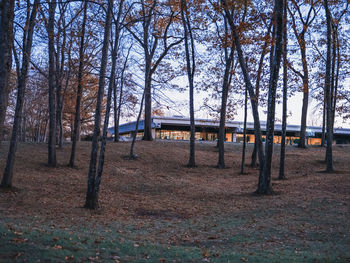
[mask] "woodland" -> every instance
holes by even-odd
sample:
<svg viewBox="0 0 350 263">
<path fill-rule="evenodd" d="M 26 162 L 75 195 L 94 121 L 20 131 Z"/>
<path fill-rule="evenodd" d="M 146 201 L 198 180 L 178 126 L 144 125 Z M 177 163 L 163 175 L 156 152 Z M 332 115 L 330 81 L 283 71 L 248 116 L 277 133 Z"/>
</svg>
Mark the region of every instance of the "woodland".
<svg viewBox="0 0 350 263">
<path fill-rule="evenodd" d="M 350 146 L 332 143 L 335 118 L 349 124 L 350 112 L 350 42 L 350 2 L 346 0 L 217 0 L 142 0 L 138 1 L 88 0 L 1 0 L 0 7 L 0 212 L 0 255 L 7 261 L 45 260 L 58 261 L 143 262 L 149 260 L 164 262 L 171 260 L 194 262 L 261 261 L 326 261 L 345 262 L 350 259 L 349 223 L 350 179 Z M 190 142 L 162 142 L 152 138 L 152 116 L 164 116 L 166 109 L 176 111 L 177 107 L 187 107 L 191 131 Z M 196 94 L 206 94 L 201 109 L 220 122 L 217 143 L 195 141 Z M 292 109 L 288 108 L 288 98 L 302 92 L 300 124 L 300 139 L 297 147 L 286 146 L 286 128 Z M 310 100 L 317 101 L 317 110 L 322 118 L 322 142 L 320 146 L 306 146 Z M 243 144 L 225 143 L 225 121 L 236 118 L 238 108 L 244 108 Z M 120 142 L 119 130 L 120 122 L 136 118 L 137 125 L 131 142 Z M 276 107 L 282 107 L 282 143 L 274 146 Z M 254 145 L 246 144 L 246 127 L 249 107 L 254 121 Z M 186 94 L 187 100 L 183 106 L 168 94 Z M 138 122 L 144 118 L 143 140 L 137 140 Z M 107 136 L 109 127 L 115 127 L 113 139 Z M 266 123 L 266 135 L 264 139 L 261 127 L 262 122 Z"/>
</svg>

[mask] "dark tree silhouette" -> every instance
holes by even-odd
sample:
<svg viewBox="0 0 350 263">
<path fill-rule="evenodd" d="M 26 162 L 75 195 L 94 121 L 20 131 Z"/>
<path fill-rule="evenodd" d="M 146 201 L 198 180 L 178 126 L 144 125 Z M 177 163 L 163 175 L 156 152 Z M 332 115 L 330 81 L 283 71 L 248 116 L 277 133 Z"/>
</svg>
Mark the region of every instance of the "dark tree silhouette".
<svg viewBox="0 0 350 263">
<path fill-rule="evenodd" d="M 268 94 L 268 108 L 266 128 L 265 158 L 264 163 L 264 168 L 262 173 L 260 173 L 257 194 L 269 194 L 272 192 L 271 177 L 271 170 L 273 150 L 274 127 L 275 119 L 275 105 L 277 85 L 279 74 L 280 64 L 282 53 L 283 20 L 283 7 L 284 5 L 283 0 L 275 0 L 275 11 L 276 31 L 276 35 L 275 37 L 276 41 L 273 52 L 272 64 L 270 67 L 270 76 Z"/>
<path fill-rule="evenodd" d="M 5 129 L 4 124 L 6 115 L 6 111 L 8 104 L 8 98 L 10 86 L 9 83 L 12 66 L 12 58 L 13 36 L 13 29 L 14 7 L 15 0 L 10 0 L 6 1 L 2 1 L 0 9 L 0 66 L 0 144 L 3 139 Z"/>
<path fill-rule="evenodd" d="M 189 84 L 189 100 L 190 122 L 190 152 L 189 161 L 187 165 L 189 167 L 196 167 L 195 160 L 195 130 L 194 107 L 194 95 L 193 97 L 194 89 L 194 74 L 196 69 L 195 58 L 194 42 L 191 25 L 189 18 L 189 13 L 186 1 L 185 0 L 181 0 L 181 14 L 182 22 L 184 30 L 184 44 L 186 56 L 187 73 Z"/>
<path fill-rule="evenodd" d="M 15 155 L 19 138 L 18 137 L 19 127 L 22 120 L 23 106 L 26 86 L 32 46 L 34 32 L 34 28 L 36 23 L 36 17 L 38 9 L 39 4 L 39 0 L 35 0 L 32 7 L 31 12 L 26 21 L 23 33 L 23 39 L 24 47 L 23 45 L 22 61 L 21 66 L 19 61 L 18 54 L 14 48 L 14 54 L 16 62 L 17 74 L 17 97 L 14 120 L 9 151 L 8 150 L 8 155 L 6 165 L 1 184 L 1 187 L 5 187 L 8 188 L 12 187 L 12 183 L 13 171 L 15 159 Z M 30 6 L 27 6 L 28 10 L 30 10 Z"/>
<path fill-rule="evenodd" d="M 109 41 L 110 37 L 111 26 L 113 5 L 114 0 L 108 0 L 107 14 L 106 15 L 104 36 L 103 43 L 102 51 L 101 64 L 99 75 L 99 82 L 97 98 L 95 114 L 94 123 L 94 131 L 92 141 L 90 161 L 88 176 L 88 183 L 85 203 L 84 208 L 95 209 L 99 207 L 98 200 L 99 187 L 100 181 L 100 177 L 97 179 L 96 167 L 98 151 L 98 141 L 100 133 L 101 115 L 102 99 L 103 101 L 105 83 L 107 62 Z"/>
<path fill-rule="evenodd" d="M 283 16 L 283 98 L 282 121 L 282 128 L 280 156 L 280 164 L 279 175 L 278 179 L 283 180 L 281 179 L 285 179 L 285 174 L 284 170 L 285 164 L 285 158 L 286 138 L 287 116 L 287 101 L 288 97 L 287 90 L 288 79 L 287 68 L 288 70 L 287 63 L 287 6 L 288 0 L 283 0 L 285 1 L 284 5 Z"/>
<path fill-rule="evenodd" d="M 81 35 L 79 51 L 79 58 L 78 79 L 78 83 L 76 99 L 75 112 L 74 123 L 74 127 L 72 139 L 72 145 L 70 158 L 69 165 L 70 167 L 74 167 L 75 159 L 76 148 L 77 142 L 79 138 L 79 129 L 81 120 L 80 113 L 81 102 L 83 89 L 83 82 L 82 84 L 84 65 L 84 55 L 85 33 L 86 28 L 87 10 L 87 5 L 88 1 L 86 0 L 84 1 L 83 12 L 83 18 L 81 30 Z"/>
</svg>

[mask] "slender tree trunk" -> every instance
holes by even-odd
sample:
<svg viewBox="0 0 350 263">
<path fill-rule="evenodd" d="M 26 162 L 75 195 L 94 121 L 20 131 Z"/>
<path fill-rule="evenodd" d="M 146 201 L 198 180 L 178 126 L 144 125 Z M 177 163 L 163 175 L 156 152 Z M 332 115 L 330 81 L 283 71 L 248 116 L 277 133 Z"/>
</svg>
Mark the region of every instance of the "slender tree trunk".
<svg viewBox="0 0 350 263">
<path fill-rule="evenodd" d="M 152 134 L 152 112 L 151 110 L 152 106 L 151 85 L 151 79 L 152 77 L 150 73 L 151 71 L 151 59 L 148 58 L 146 62 L 145 79 L 145 110 L 144 129 L 144 133 L 143 140 L 150 141 L 154 140 L 153 139 Z"/>
<path fill-rule="evenodd" d="M 268 194 L 272 192 L 271 177 L 271 170 L 273 150 L 274 127 L 275 117 L 275 106 L 276 94 L 278 79 L 281 57 L 282 53 L 283 11 L 283 7 L 284 5 L 283 0 L 275 0 L 276 22 L 276 41 L 274 49 L 273 58 L 273 64 L 271 67 L 268 96 L 268 108 L 266 128 L 265 158 L 264 167 L 263 173 L 260 173 L 257 194 Z"/>
<path fill-rule="evenodd" d="M 119 142 L 119 131 L 118 114 L 118 109 L 119 103 L 117 104 L 118 99 L 117 94 L 117 85 L 115 81 L 114 80 L 113 91 L 113 108 L 114 126 L 114 142 Z"/>
<path fill-rule="evenodd" d="M 245 96 L 244 113 L 244 119 L 243 136 L 243 147 L 242 152 L 241 169 L 240 174 L 244 174 L 245 172 L 245 162 L 246 144 L 246 140 L 247 122 L 247 112 L 248 96 L 247 87 L 245 90 Z"/>
<path fill-rule="evenodd" d="M 101 116 L 101 108 L 104 92 L 107 62 L 108 50 L 111 25 L 113 5 L 113 0 L 108 0 L 108 5 L 106 18 L 105 25 L 104 38 L 103 42 L 101 63 L 100 72 L 99 85 L 96 105 L 94 125 L 94 131 L 92 141 L 91 153 L 89 169 L 88 176 L 88 184 L 87 188 L 86 199 L 84 207 L 91 209 L 95 209 L 99 207 L 98 200 L 98 192 L 96 192 L 96 166 L 98 150 L 98 139 L 100 134 Z"/>
<path fill-rule="evenodd" d="M 13 167 L 14 169 L 15 155 L 16 151 L 18 142 L 18 135 L 20 123 L 22 121 L 22 117 L 25 91 L 28 72 L 32 47 L 32 43 L 36 17 L 37 12 L 39 3 L 39 0 L 35 0 L 33 6 L 30 16 L 29 21 L 26 21 L 26 27 L 23 36 L 25 45 L 23 46 L 22 65 L 19 73 L 18 71 L 17 98 L 13 127 L 11 137 L 10 146 L 7 159 L 5 170 L 2 179 L 1 183 L 1 187 L 9 188 L 12 187 Z"/>
<path fill-rule="evenodd" d="M 6 114 L 6 110 L 8 105 L 8 97 L 10 89 L 10 80 L 12 65 L 12 59 L 13 37 L 13 28 L 14 6 L 15 0 L 10 0 L 6 1 L 2 1 L 0 11 L 0 61 L 0 144 L 2 141 L 4 136 L 5 130 L 5 126 L 4 126 Z"/>
<path fill-rule="evenodd" d="M 309 85 L 308 68 L 306 60 L 306 53 L 305 49 L 301 49 L 302 57 L 302 61 L 304 71 L 303 80 L 303 99 L 302 110 L 301 121 L 300 138 L 298 146 L 300 148 L 306 148 L 306 137 L 307 117 L 308 106 L 309 92 Z"/>
<path fill-rule="evenodd" d="M 186 56 L 187 72 L 189 84 L 189 100 L 190 122 L 190 152 L 189 161 L 187 165 L 189 167 L 196 167 L 195 160 L 195 130 L 194 107 L 194 95 L 193 97 L 194 89 L 194 81 L 195 63 L 194 42 L 189 17 L 187 6 L 185 0 L 181 0 L 181 14 L 182 22 L 184 30 L 185 50 Z M 191 54 L 189 45 L 190 46 L 191 44 Z M 190 39 L 190 43 L 189 42 Z"/>
<path fill-rule="evenodd" d="M 144 101 L 145 95 L 145 91 L 144 91 L 142 96 L 140 108 L 136 123 L 135 130 L 133 136 L 131 145 L 130 150 L 129 158 L 132 159 L 136 159 L 137 157 L 138 156 L 134 154 L 134 148 L 138 131 L 138 128 L 142 112 L 143 108 Z"/>
<path fill-rule="evenodd" d="M 57 4 L 55 0 L 51 0 L 49 3 L 49 16 L 47 28 L 48 34 L 48 39 L 49 61 L 49 104 L 49 125 L 48 148 L 48 165 L 54 167 L 56 166 L 56 108 L 55 89 L 56 85 L 55 80 L 55 58 L 54 35 L 55 11 Z"/>
<path fill-rule="evenodd" d="M 77 95 L 76 99 L 75 112 L 74 124 L 72 140 L 72 145 L 70 158 L 69 165 L 70 167 L 74 167 L 75 162 L 76 150 L 77 143 L 79 140 L 79 125 L 81 120 L 80 119 L 80 111 L 82 95 L 83 87 L 82 78 L 83 80 L 84 60 L 84 52 L 85 38 L 85 34 L 87 14 L 87 0 L 84 1 L 84 6 L 81 36 L 80 42 L 79 53 L 79 59 L 78 80 Z"/>
<path fill-rule="evenodd" d="M 254 121 L 254 129 L 259 159 L 259 166 L 260 174 L 262 173 L 264 165 L 264 155 L 262 141 L 260 121 L 258 109 L 258 104 L 256 95 L 254 91 L 254 88 L 251 82 L 246 63 L 244 57 L 241 45 L 237 31 L 236 27 L 233 20 L 232 15 L 229 11 L 226 0 L 221 0 L 222 5 L 223 4 L 226 17 L 227 17 L 233 36 L 240 65 L 243 73 L 245 83 L 248 90 L 251 103 Z"/>
<path fill-rule="evenodd" d="M 282 136 L 281 140 L 280 163 L 279 175 L 278 179 L 282 180 L 286 178 L 284 170 L 285 166 L 285 158 L 286 138 L 287 116 L 287 102 L 288 96 L 287 91 L 288 87 L 287 86 L 288 82 L 287 51 L 287 6 L 288 0 L 284 0 L 283 21 L 283 76 L 283 98 L 282 121 L 282 132 L 281 136 Z"/>
<path fill-rule="evenodd" d="M 125 59 L 121 75 L 120 88 L 119 94 L 119 98 L 118 107 L 117 106 L 116 85 L 114 88 L 114 115 L 115 125 L 114 129 L 115 133 L 114 141 L 117 142 L 119 141 L 119 137 L 120 137 L 119 133 L 119 129 L 121 110 L 122 102 L 124 87 L 124 75 L 127 65 L 128 59 L 131 49 L 132 46 L 130 46 L 126 59 Z"/>
<path fill-rule="evenodd" d="M 324 90 L 324 94 L 323 109 L 323 113 L 322 118 L 323 116 L 322 125 L 322 132 L 321 143 L 321 147 L 324 147 L 325 145 L 325 141 L 326 137 L 325 133 L 326 119 L 326 103 L 325 88 Z"/>
<path fill-rule="evenodd" d="M 326 159 L 326 172 L 334 172 L 333 161 L 332 147 L 333 139 L 333 131 L 332 108 L 331 85 L 331 45 L 332 41 L 331 32 L 331 15 L 328 6 L 328 0 L 324 0 L 324 5 L 326 13 L 327 33 L 327 52 L 326 65 L 325 86 L 326 96 L 327 128 L 327 132 L 326 136 L 327 136 Z"/>
<path fill-rule="evenodd" d="M 107 139 L 108 126 L 111 107 L 113 87 L 115 82 L 115 75 L 117 58 L 118 44 L 119 43 L 120 27 L 119 22 L 122 11 L 123 4 L 123 0 L 120 1 L 119 9 L 117 17 L 117 22 L 115 31 L 115 35 L 114 46 L 112 50 L 112 57 L 111 55 L 112 63 L 111 72 L 110 74 L 107 98 L 106 110 L 102 136 L 98 164 L 97 173 L 95 181 L 95 186 L 94 191 L 96 196 L 98 197 L 103 170 L 105 154 L 105 151 Z"/>
<path fill-rule="evenodd" d="M 230 83 L 229 84 L 231 66 L 233 62 L 233 48 L 232 46 L 231 50 L 229 55 L 228 52 L 227 42 L 224 48 L 225 54 L 225 69 L 223 81 L 222 94 L 221 106 L 220 115 L 220 121 L 218 141 L 219 157 L 217 167 L 220 168 L 225 168 L 224 153 L 225 132 L 226 114 L 227 103 L 229 87 Z M 224 16 L 225 22 L 225 31 L 226 35 L 228 33 L 227 24 L 227 20 Z"/>
<path fill-rule="evenodd" d="M 259 96 L 260 86 L 261 76 L 263 71 L 264 61 L 265 56 L 267 52 L 265 51 L 267 50 L 269 41 L 268 42 L 268 37 L 270 34 L 273 23 L 272 24 L 272 20 L 270 24 L 269 24 L 265 39 L 267 39 L 265 41 L 262 49 L 257 72 L 257 75 L 255 87 L 255 92 L 256 96 L 257 104 L 259 104 Z M 249 165 L 253 168 L 257 166 L 257 144 L 258 140 L 259 139 L 255 138 L 253 152 L 252 151 L 251 161 L 251 165 Z"/>
</svg>

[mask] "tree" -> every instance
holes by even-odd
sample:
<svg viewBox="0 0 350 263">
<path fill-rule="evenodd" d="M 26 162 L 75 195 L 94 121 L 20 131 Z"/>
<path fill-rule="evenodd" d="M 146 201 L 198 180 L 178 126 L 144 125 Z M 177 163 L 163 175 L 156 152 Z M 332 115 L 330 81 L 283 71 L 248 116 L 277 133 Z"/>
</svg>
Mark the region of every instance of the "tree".
<svg viewBox="0 0 350 263">
<path fill-rule="evenodd" d="M 30 6 L 30 2 L 27 2 L 27 16 L 25 24 L 23 31 L 23 47 L 22 62 L 20 66 L 18 55 L 16 49 L 13 49 L 16 62 L 17 74 L 17 97 L 15 113 L 13 126 L 10 145 L 5 169 L 1 183 L 1 187 L 10 188 L 12 187 L 12 183 L 13 171 L 15 159 L 15 154 L 18 142 L 18 134 L 20 122 L 22 121 L 22 114 L 25 91 L 27 80 L 28 70 L 29 66 L 32 47 L 33 38 L 34 30 L 39 3 L 39 0 L 35 0 L 31 9 Z"/>
<path fill-rule="evenodd" d="M 48 4 L 49 4 L 49 15 L 47 27 L 48 39 L 49 64 L 49 73 L 48 77 L 49 91 L 49 125 L 48 148 L 48 165 L 54 167 L 56 166 L 56 106 L 55 93 L 56 89 L 55 76 L 55 57 L 54 38 L 55 32 L 54 34 L 55 12 L 57 3 L 55 0 L 51 0 Z"/>
<path fill-rule="evenodd" d="M 228 35 L 229 35 L 227 22 L 227 18 L 225 16 L 224 18 L 225 35 L 224 37 L 223 42 L 225 68 L 224 73 L 222 88 L 222 96 L 220 112 L 220 123 L 218 136 L 218 140 L 219 156 L 217 168 L 225 168 L 224 153 L 225 130 L 226 116 L 227 101 L 228 97 L 229 88 L 232 77 L 231 71 L 234 58 L 234 47 L 231 42 L 231 48 L 229 48 L 230 42 L 234 41 L 228 41 Z"/>
<path fill-rule="evenodd" d="M 264 163 L 264 154 L 263 150 L 261 130 L 259 113 L 258 110 L 258 106 L 256 94 L 253 87 L 244 56 L 241 44 L 237 30 L 236 26 L 233 19 L 233 4 L 229 5 L 230 2 L 226 0 L 221 0 L 222 5 L 230 26 L 236 49 L 238 57 L 245 83 L 250 98 L 254 121 L 254 131 L 257 144 L 257 148 L 259 159 L 259 165 L 260 175 L 263 171 Z"/>
<path fill-rule="evenodd" d="M 331 51 L 332 39 L 331 16 L 330 11 L 328 5 L 328 0 L 324 0 L 324 6 L 326 14 L 327 34 L 327 51 L 326 62 L 325 85 L 325 93 L 326 105 L 327 127 L 326 125 L 327 130 L 326 137 L 327 137 L 326 158 L 326 172 L 334 172 L 333 161 L 332 147 L 333 139 L 333 121 L 332 106 L 331 83 L 331 70 L 332 64 Z"/>
<path fill-rule="evenodd" d="M 9 83 L 12 66 L 12 58 L 13 36 L 13 29 L 14 7 L 15 0 L 9 0 L 7 1 L 1 1 L 0 6 L 0 63 L 0 144 L 3 139 L 4 133 L 4 125 L 6 113 L 8 102 L 8 95 L 10 90 Z"/>
<path fill-rule="evenodd" d="M 244 165 L 245 167 L 245 161 L 246 145 L 246 141 L 247 123 L 247 114 L 248 94 L 247 89 L 245 89 L 245 93 L 244 108 L 244 119 L 243 136 L 243 147 L 242 152 L 241 169 L 240 174 L 244 174 L 245 172 Z"/>
<path fill-rule="evenodd" d="M 175 17 L 175 11 L 172 10 L 172 5 L 155 0 L 151 1 L 147 1 L 141 0 L 139 10 L 134 11 L 130 18 L 131 22 L 126 25 L 127 30 L 129 31 L 142 48 L 144 53 L 144 70 L 145 108 L 144 133 L 143 139 L 149 141 L 153 140 L 152 133 L 152 89 L 152 78 L 155 72 L 164 58 L 173 47 L 181 43 L 183 39 L 171 34 L 171 25 L 173 24 Z M 167 13 L 168 10 L 171 13 Z M 172 40 L 170 44 L 168 42 Z"/>
<path fill-rule="evenodd" d="M 76 97 L 75 114 L 74 123 L 74 127 L 72 139 L 72 145 L 70 158 L 69 165 L 70 167 L 74 167 L 75 159 L 76 145 L 79 138 L 79 129 L 80 125 L 81 101 L 83 89 L 83 85 L 82 80 L 83 80 L 84 60 L 84 52 L 85 38 L 85 34 L 87 14 L 87 0 L 84 1 L 83 12 L 83 19 L 82 23 L 80 44 L 79 51 L 79 59 L 78 80 L 78 84 Z"/>
<path fill-rule="evenodd" d="M 307 117 L 309 97 L 309 69 L 307 55 L 306 51 L 307 51 L 306 45 L 307 43 L 305 39 L 308 28 L 309 29 L 317 14 L 315 7 L 318 1 L 302 1 L 292 0 L 292 9 L 288 9 L 291 17 L 293 31 L 298 43 L 300 51 L 300 60 L 302 65 L 303 73 L 293 67 L 292 64 L 289 64 L 290 69 L 302 79 L 303 87 L 302 89 L 303 93 L 303 99 L 301 120 L 300 137 L 298 147 L 302 148 L 306 148 L 306 135 Z M 303 11 L 305 4 L 310 6 L 306 12 Z M 298 25 L 297 17 L 300 20 Z M 303 16 L 306 15 L 306 18 Z"/>
<path fill-rule="evenodd" d="M 287 7 L 288 1 L 284 0 L 283 21 L 283 76 L 283 97 L 282 120 L 281 142 L 280 157 L 280 164 L 279 175 L 278 179 L 283 180 L 281 179 L 285 179 L 284 166 L 285 168 L 285 158 L 286 138 L 287 116 L 287 102 L 288 96 L 287 92 L 288 88 L 287 86 L 288 82 L 287 68 L 287 50 L 288 52 L 287 45 L 288 40 L 287 33 Z"/>
<path fill-rule="evenodd" d="M 275 0 L 275 10 L 276 32 L 276 37 L 275 35 L 276 42 L 274 46 L 272 62 L 270 76 L 269 86 L 268 93 L 268 109 L 266 125 L 266 135 L 265 152 L 264 169 L 262 173 L 260 173 L 257 194 L 268 194 L 272 192 L 271 179 L 271 171 L 273 148 L 274 129 L 275 117 L 275 106 L 277 85 L 279 74 L 280 63 L 282 54 L 283 16 L 283 0 Z"/>
<path fill-rule="evenodd" d="M 195 130 L 194 107 L 194 76 L 196 68 L 195 59 L 195 50 L 194 41 L 192 33 L 191 23 L 189 17 L 189 11 L 185 0 L 181 0 L 181 15 L 184 32 L 184 44 L 186 56 L 187 73 L 189 85 L 189 100 L 190 122 L 190 152 L 189 161 L 187 165 L 189 167 L 195 167 Z"/>
<path fill-rule="evenodd" d="M 98 150 L 98 139 L 100 134 L 101 112 L 101 108 L 104 92 L 106 73 L 108 50 L 111 27 L 113 4 L 113 0 L 108 0 L 108 4 L 106 14 L 105 27 L 104 34 L 102 51 L 101 64 L 99 75 L 99 85 L 98 90 L 94 124 L 94 131 L 92 141 L 91 153 L 89 169 L 88 176 L 88 184 L 85 203 L 84 207 L 90 209 L 95 209 L 99 206 L 98 202 L 98 198 L 99 188 L 101 180 L 101 174 L 96 174 L 96 166 Z"/>
</svg>

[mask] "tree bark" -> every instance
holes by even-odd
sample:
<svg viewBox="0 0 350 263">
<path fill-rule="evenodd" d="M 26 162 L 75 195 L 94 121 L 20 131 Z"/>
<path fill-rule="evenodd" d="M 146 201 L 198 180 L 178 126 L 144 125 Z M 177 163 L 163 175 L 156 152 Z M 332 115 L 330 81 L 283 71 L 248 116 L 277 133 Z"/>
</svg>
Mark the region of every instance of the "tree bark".
<svg viewBox="0 0 350 263">
<path fill-rule="evenodd" d="M 112 15 L 113 5 L 113 0 L 108 0 L 107 14 L 106 16 L 104 36 L 103 42 L 101 64 L 99 76 L 99 84 L 97 98 L 95 114 L 94 125 L 94 131 L 92 139 L 92 143 L 90 161 L 88 176 L 88 184 L 87 188 L 86 199 L 84 207 L 90 209 L 95 209 L 99 207 L 98 200 L 98 192 L 96 192 L 96 166 L 98 150 L 98 139 L 100 134 L 101 116 L 101 108 L 104 92 L 107 62 L 108 50 L 110 35 Z"/>
<path fill-rule="evenodd" d="M 244 113 L 244 119 L 243 136 L 243 147 L 242 152 L 241 169 L 240 174 L 244 174 L 245 172 L 245 162 L 246 144 L 246 140 L 247 122 L 247 108 L 248 100 L 247 87 L 245 90 L 245 96 Z"/>
<path fill-rule="evenodd" d="M 117 94 L 116 84 L 114 87 L 114 115 L 115 125 L 114 130 L 115 134 L 114 139 L 115 142 L 118 142 L 120 137 L 119 132 L 120 120 L 121 112 L 122 102 L 124 87 L 124 75 L 127 65 L 128 59 L 130 52 L 132 46 L 130 46 L 127 56 L 124 62 L 123 68 L 121 74 L 120 87 L 119 94 L 119 98 L 118 107 L 117 104 L 117 99 L 116 92 Z"/>
<path fill-rule="evenodd" d="M 116 22 L 117 22 L 115 31 L 115 35 L 114 46 L 112 50 L 112 56 L 111 54 L 112 63 L 107 96 L 107 100 L 105 117 L 101 142 L 97 172 L 94 189 L 95 195 L 96 196 L 100 195 L 99 194 L 100 185 L 103 171 L 106 144 L 107 140 L 107 134 L 111 107 L 113 87 L 115 82 L 115 75 L 117 59 L 118 47 L 120 32 L 120 28 L 119 23 L 122 11 L 123 4 L 123 0 L 121 0 L 119 4 L 119 8 Z"/>
<path fill-rule="evenodd" d="M 221 168 L 225 168 L 224 153 L 225 132 L 226 114 L 227 103 L 229 87 L 230 83 L 229 78 L 230 80 L 230 71 L 233 60 L 234 47 L 231 48 L 230 53 L 231 54 L 228 54 L 228 50 L 227 43 L 225 43 L 224 51 L 225 53 L 225 68 L 223 81 L 222 92 L 221 108 L 220 113 L 220 123 L 218 137 L 218 143 L 219 157 L 217 167 L 223 169 Z M 225 21 L 225 33 L 228 34 L 227 24 L 226 17 L 224 17 Z"/>
<path fill-rule="evenodd" d="M 262 173 L 264 165 L 264 155 L 262 141 L 260 121 L 258 109 L 258 104 L 256 95 L 250 78 L 245 60 L 236 27 L 233 20 L 232 15 L 229 11 L 226 0 L 220 0 L 223 5 L 225 14 L 228 20 L 232 33 L 234 40 L 239 61 L 243 74 L 246 87 L 248 90 L 252 108 L 254 121 L 254 131 L 257 144 L 257 148 L 259 160 L 259 166 L 260 174 Z"/>
<path fill-rule="evenodd" d="M 13 29 L 14 7 L 15 0 L 9 0 L 7 1 L 2 1 L 1 5 L 0 14 L 1 17 L 0 22 L 0 144 L 3 140 L 4 136 L 5 128 L 4 124 L 6 115 L 6 111 L 8 104 L 8 97 L 10 89 L 10 80 L 12 65 L 12 59 L 13 37 Z"/>
<path fill-rule="evenodd" d="M 54 36 L 55 10 L 57 4 L 55 0 L 51 0 L 49 3 L 49 16 L 47 28 L 48 36 L 49 65 L 49 74 L 48 78 L 49 86 L 49 125 L 48 148 L 48 165 L 52 167 L 56 167 L 56 105 L 55 92 L 56 88 L 55 77 L 55 57 Z"/>
<path fill-rule="evenodd" d="M 79 140 L 79 128 L 81 120 L 80 119 L 80 111 L 82 95 L 83 87 L 82 78 L 83 80 L 84 60 L 84 56 L 85 34 L 86 27 L 87 11 L 87 0 L 84 1 L 84 6 L 81 36 L 80 42 L 79 53 L 79 57 L 78 80 L 77 95 L 76 100 L 75 111 L 74 124 L 72 140 L 72 145 L 70 158 L 69 165 L 70 167 L 74 167 L 75 163 L 76 149 L 77 143 Z"/>
<path fill-rule="evenodd" d="M 29 19 L 26 22 L 26 27 L 24 30 L 23 37 L 25 45 L 23 46 L 22 65 L 20 71 L 21 72 L 17 72 L 18 77 L 17 92 L 17 97 L 14 120 L 9 150 L 5 169 L 1 183 L 1 187 L 9 188 L 12 187 L 13 167 L 14 169 L 15 155 L 16 151 L 18 142 L 18 137 L 19 127 L 22 120 L 23 107 L 24 101 L 25 91 L 29 66 L 32 47 L 32 43 L 34 31 L 36 16 L 39 4 L 39 0 L 35 0 L 32 9 Z M 29 6 L 26 8 L 30 8 Z"/>
<path fill-rule="evenodd" d="M 331 27 L 331 16 L 328 5 L 328 0 L 324 0 L 324 6 L 326 14 L 327 34 L 327 49 L 326 66 L 325 83 L 326 105 L 327 128 L 326 138 L 327 136 L 326 159 L 326 172 L 334 172 L 333 161 L 332 147 L 333 139 L 333 129 L 332 108 L 331 85 L 331 45 L 332 41 L 331 32 L 332 28 Z"/>
<path fill-rule="evenodd" d="M 145 96 L 145 92 L 144 90 L 141 101 L 140 108 L 136 123 L 135 130 L 133 134 L 132 142 L 131 144 L 129 156 L 130 159 L 136 159 L 137 157 L 134 153 L 134 148 L 138 131 L 139 122 L 140 120 L 143 108 L 144 100 Z"/>
<path fill-rule="evenodd" d="M 300 138 L 298 146 L 300 148 L 306 148 L 306 138 L 307 116 L 308 109 L 309 91 L 309 81 L 308 66 L 306 54 L 306 49 L 304 36 L 303 34 L 299 37 L 301 38 L 300 43 L 302 64 L 303 68 L 303 76 L 302 80 L 303 84 L 303 101 L 302 108 L 301 123 L 300 134 Z"/>
<path fill-rule="evenodd" d="M 257 76 L 255 86 L 255 91 L 257 102 L 258 105 L 259 103 L 259 99 L 260 85 L 261 77 L 263 69 L 264 64 L 264 60 L 268 46 L 269 40 L 268 42 L 268 37 L 270 34 L 273 23 L 271 22 L 268 27 L 268 29 L 266 33 L 265 40 L 261 53 L 260 57 L 259 64 L 257 72 Z M 252 151 L 251 161 L 251 165 L 249 165 L 253 168 L 257 166 L 257 143 L 258 139 L 256 138 L 255 137 L 253 152 Z"/>
<path fill-rule="evenodd" d="M 276 41 L 273 54 L 273 63 L 271 67 L 269 86 L 268 97 L 268 108 L 266 128 L 266 135 L 264 168 L 262 173 L 260 173 L 257 194 L 268 194 L 272 193 L 271 176 L 271 170 L 273 150 L 274 129 L 275 117 L 275 106 L 276 94 L 279 72 L 282 50 L 283 7 L 284 5 L 283 0 L 275 0 L 276 31 Z"/>
<path fill-rule="evenodd" d="M 288 96 L 287 92 L 288 86 L 287 88 L 288 80 L 288 74 L 287 69 L 288 71 L 287 62 L 287 8 L 288 0 L 284 0 L 283 21 L 283 76 L 283 97 L 282 120 L 282 127 L 280 157 L 280 164 L 279 175 L 278 179 L 282 180 L 286 178 L 284 170 L 285 166 L 285 159 L 286 139 L 287 116 L 287 102 Z"/>
<path fill-rule="evenodd" d="M 184 30 L 184 44 L 186 56 L 187 73 L 189 84 L 189 100 L 190 122 L 190 153 L 189 160 L 187 166 L 190 167 L 196 167 L 195 160 L 195 130 L 194 107 L 194 95 L 193 97 L 194 89 L 194 75 L 196 67 L 195 60 L 194 45 L 194 41 L 193 39 L 191 26 L 186 2 L 185 0 L 181 0 L 181 14 L 182 22 Z M 191 53 L 190 51 L 190 47 L 191 45 Z"/>
</svg>

